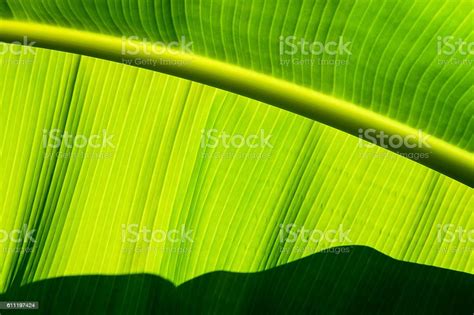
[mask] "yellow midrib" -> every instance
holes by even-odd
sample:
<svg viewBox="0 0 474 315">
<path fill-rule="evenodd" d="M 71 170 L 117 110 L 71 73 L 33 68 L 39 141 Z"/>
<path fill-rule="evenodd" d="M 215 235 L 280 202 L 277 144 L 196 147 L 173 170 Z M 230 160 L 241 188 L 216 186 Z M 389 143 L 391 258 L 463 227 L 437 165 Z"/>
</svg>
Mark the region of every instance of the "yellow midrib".
<svg viewBox="0 0 474 315">
<path fill-rule="evenodd" d="M 249 97 L 304 116 L 357 136 L 360 129 L 374 129 L 390 135 L 411 136 L 415 142 L 419 137 L 418 130 L 399 122 L 356 105 L 316 91 L 279 79 L 247 69 L 202 56 L 169 50 L 151 51 L 151 45 L 136 41 L 124 41 L 118 37 L 35 23 L 7 20 L 0 20 L 0 40 L 5 42 L 22 41 L 26 35 L 29 42 L 35 42 L 34 46 L 81 54 L 123 63 L 127 60 L 145 60 L 150 61 L 140 67 L 157 71 L 195 81 Z M 474 183 L 474 154 L 430 135 L 426 142 L 430 146 L 411 148 L 402 147 L 395 150 L 400 152 L 427 153 L 431 157 L 415 161 L 472 187 Z M 135 50 L 137 44 L 150 46 L 146 53 L 143 49 L 134 55 L 122 54 L 122 49 Z"/>
</svg>

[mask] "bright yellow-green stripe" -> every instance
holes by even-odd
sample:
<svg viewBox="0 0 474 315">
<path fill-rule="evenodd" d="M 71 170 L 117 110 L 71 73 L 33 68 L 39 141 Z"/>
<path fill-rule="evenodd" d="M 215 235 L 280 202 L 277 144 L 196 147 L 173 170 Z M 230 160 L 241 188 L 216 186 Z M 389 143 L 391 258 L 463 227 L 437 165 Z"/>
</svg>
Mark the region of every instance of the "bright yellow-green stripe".
<svg viewBox="0 0 474 315">
<path fill-rule="evenodd" d="M 143 48 L 134 55 L 122 54 L 122 50 L 135 51 L 138 44 L 145 45 L 137 41 L 122 40 L 122 38 L 76 30 L 26 22 L 0 20 L 0 40 L 5 42 L 22 41 L 25 34 L 30 42 L 36 42 L 34 46 L 47 48 L 81 54 L 119 62 L 132 61 L 133 65 L 196 81 L 243 95 L 310 118 L 354 135 L 359 135 L 359 129 L 373 129 L 384 132 L 388 135 L 412 136 L 414 142 L 418 140 L 418 130 L 353 104 L 292 83 L 236 66 L 201 56 L 163 49 L 159 52 L 151 52 L 151 45 L 147 44 L 147 54 Z M 474 182 L 474 155 L 431 135 L 427 141 L 430 147 L 404 148 L 396 149 L 400 152 L 428 153 L 430 157 L 416 161 L 472 187 Z M 139 60 L 147 60 L 145 64 L 138 65 Z"/>
</svg>

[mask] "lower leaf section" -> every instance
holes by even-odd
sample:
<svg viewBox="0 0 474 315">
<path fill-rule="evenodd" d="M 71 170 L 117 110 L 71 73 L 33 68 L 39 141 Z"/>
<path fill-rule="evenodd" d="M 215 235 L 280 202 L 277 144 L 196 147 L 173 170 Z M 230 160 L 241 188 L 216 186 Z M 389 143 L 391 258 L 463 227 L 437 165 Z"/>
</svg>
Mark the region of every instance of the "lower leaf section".
<svg viewBox="0 0 474 315">
<path fill-rule="evenodd" d="M 257 272 L 283 265 L 331 247 L 353 245 L 370 246 L 396 259 L 474 274 L 473 245 L 474 216 L 470 215 L 474 206 L 473 189 L 384 149 L 363 145 L 358 138 L 299 116 L 238 95 L 170 76 L 107 61 L 41 49 L 34 56 L 10 54 L 1 55 L 3 91 L 11 91 L 0 96 L 0 127 L 4 138 L 1 175 L 6 185 L 0 185 L 0 196 L 5 197 L 0 212 L 0 294 L 12 287 L 58 277 L 99 274 L 155 274 L 180 284 L 212 271 Z M 18 67 L 8 63 L 10 59 L 18 61 Z"/>
<path fill-rule="evenodd" d="M 0 295 L 0 301 L 18 300 L 39 301 L 39 313 L 50 314 L 100 314 L 104 313 L 123 314 L 143 314 L 147 313 L 168 314 L 268 314 L 379 314 L 471 314 L 474 309 L 474 275 L 435 267 L 404 262 L 393 259 L 371 248 L 362 246 L 336 247 L 272 269 L 255 273 L 237 273 L 218 271 L 203 275 L 176 286 L 161 277 L 148 274 L 135 274 L 115 276 L 96 275 L 92 276 L 73 276 L 45 280 L 19 287 L 11 287 L 4 295 Z"/>
</svg>

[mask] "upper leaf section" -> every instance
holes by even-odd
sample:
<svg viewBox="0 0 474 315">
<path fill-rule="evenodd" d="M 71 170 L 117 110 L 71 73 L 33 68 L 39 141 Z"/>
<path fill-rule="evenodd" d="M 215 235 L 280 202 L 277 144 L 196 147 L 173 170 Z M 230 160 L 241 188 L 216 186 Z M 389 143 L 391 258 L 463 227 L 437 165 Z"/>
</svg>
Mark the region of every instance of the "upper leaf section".
<svg viewBox="0 0 474 315">
<path fill-rule="evenodd" d="M 160 1 L 130 0 L 107 0 L 79 2 L 64 1 L 8 0 L 6 5 L 0 6 L 0 17 L 44 23 L 120 36 L 136 36 L 136 39 L 151 42 L 187 42 L 194 53 L 274 76 L 345 100 L 386 116 L 472 152 L 474 148 L 472 120 L 474 92 L 471 86 L 474 79 L 472 43 L 474 39 L 470 22 L 472 18 L 472 2 L 468 1 L 340 1 L 292 0 L 278 1 L 209 0 L 204 2 L 195 0 Z"/>
</svg>

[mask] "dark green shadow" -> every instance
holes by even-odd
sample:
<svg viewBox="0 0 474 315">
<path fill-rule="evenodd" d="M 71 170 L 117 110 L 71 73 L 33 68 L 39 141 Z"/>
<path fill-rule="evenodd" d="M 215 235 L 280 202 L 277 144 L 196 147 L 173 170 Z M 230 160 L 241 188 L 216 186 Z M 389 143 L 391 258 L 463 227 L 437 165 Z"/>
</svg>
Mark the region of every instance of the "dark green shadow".
<svg viewBox="0 0 474 315">
<path fill-rule="evenodd" d="M 185 283 L 176 288 L 172 283 L 160 277 L 148 274 L 113 276 L 88 276 L 66 277 L 46 280 L 20 287 L 12 288 L 5 294 L 0 296 L 0 301 L 40 301 L 39 312 L 45 314 L 241 314 L 452 314 L 474 314 L 474 275 L 428 266 L 398 261 L 367 247 L 355 246 L 346 248 L 347 253 L 318 253 L 292 263 L 257 273 L 214 272 L 200 276 Z M 17 313 L 19 311 L 0 311 L 1 314 Z M 33 314 L 38 312 L 31 310 L 22 313 Z"/>
</svg>

